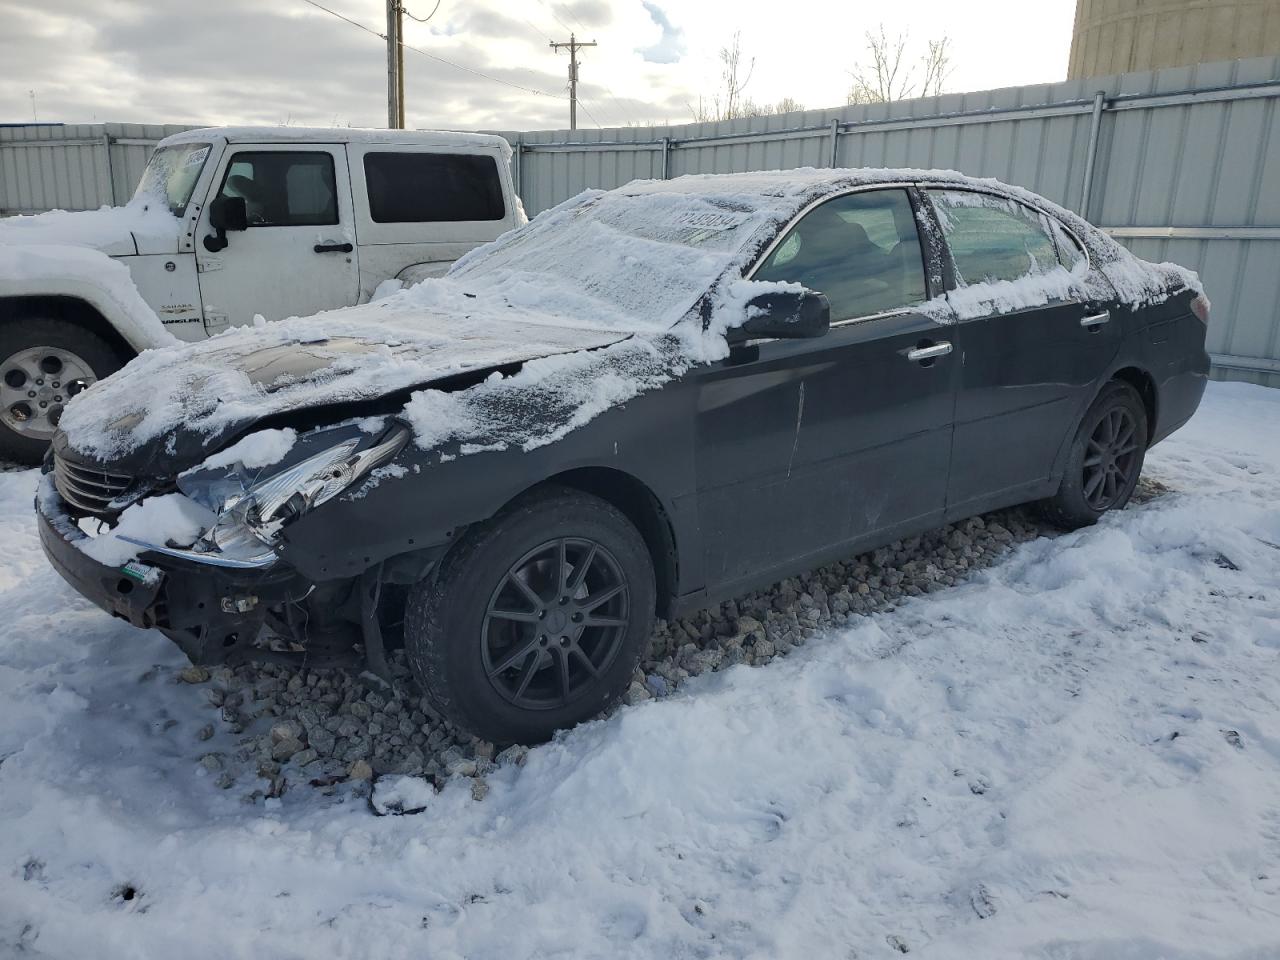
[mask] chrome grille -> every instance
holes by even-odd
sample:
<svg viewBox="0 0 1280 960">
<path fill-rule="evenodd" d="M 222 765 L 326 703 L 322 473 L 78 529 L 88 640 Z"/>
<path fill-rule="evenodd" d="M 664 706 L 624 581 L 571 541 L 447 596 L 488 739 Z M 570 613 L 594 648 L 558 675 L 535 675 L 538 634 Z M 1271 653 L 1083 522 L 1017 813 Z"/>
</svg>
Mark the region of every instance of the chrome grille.
<svg viewBox="0 0 1280 960">
<path fill-rule="evenodd" d="M 54 484 L 58 492 L 67 503 L 77 510 L 103 518 L 113 518 L 120 509 L 115 503 L 133 483 L 134 478 L 128 475 L 104 471 L 99 469 L 69 462 L 54 454 Z"/>
</svg>

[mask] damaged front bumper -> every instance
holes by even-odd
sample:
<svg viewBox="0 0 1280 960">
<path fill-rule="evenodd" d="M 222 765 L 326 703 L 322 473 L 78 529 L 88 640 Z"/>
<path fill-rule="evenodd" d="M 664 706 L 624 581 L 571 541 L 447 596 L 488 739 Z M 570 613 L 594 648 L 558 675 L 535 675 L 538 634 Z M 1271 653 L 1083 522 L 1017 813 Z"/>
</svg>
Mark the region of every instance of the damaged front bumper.
<svg viewBox="0 0 1280 960">
<path fill-rule="evenodd" d="M 102 563 L 85 553 L 81 546 L 91 539 L 70 516 L 48 473 L 41 477 L 36 503 L 42 547 L 53 568 L 78 592 L 110 614 L 143 629 L 157 628 L 176 643 L 193 662 L 211 664 L 248 656 L 272 609 L 288 611 L 315 589 L 313 585 L 282 561 L 265 568 L 241 568 L 210 565 L 142 550 L 137 559 L 118 567 Z"/>
</svg>

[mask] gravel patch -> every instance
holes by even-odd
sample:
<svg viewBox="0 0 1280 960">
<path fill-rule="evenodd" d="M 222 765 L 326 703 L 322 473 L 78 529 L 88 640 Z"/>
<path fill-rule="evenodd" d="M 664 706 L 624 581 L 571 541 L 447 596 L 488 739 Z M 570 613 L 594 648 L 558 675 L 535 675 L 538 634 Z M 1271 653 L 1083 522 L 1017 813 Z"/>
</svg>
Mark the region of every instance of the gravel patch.
<svg viewBox="0 0 1280 960">
<path fill-rule="evenodd" d="M 390 654 L 394 690 L 352 670 L 299 668 L 274 663 L 175 670 L 174 681 L 203 687 L 213 719 L 197 732 L 192 754 L 218 788 L 249 788 L 241 797 L 249 804 L 280 796 L 291 787 L 309 785 L 328 795 L 344 789 L 367 797 L 370 782 L 383 775 L 420 776 L 438 788 L 452 778 L 470 778 L 473 796 L 480 801 L 489 790 L 485 779 L 499 764 L 523 764 L 527 749 L 516 745 L 500 751 L 444 723 L 418 694 L 401 650 Z M 795 576 L 682 619 L 658 622 L 651 645 L 623 699 L 628 706 L 670 695 L 691 677 L 741 664 L 761 666 L 807 642 L 814 634 L 858 617 L 891 610 L 902 601 L 951 587 L 994 562 L 1020 542 L 1060 533 L 1024 507 L 972 518 Z M 216 728 L 237 738 L 230 754 L 203 750 Z M 1142 481 L 1134 501 L 1143 503 L 1167 490 L 1156 482 Z"/>
</svg>

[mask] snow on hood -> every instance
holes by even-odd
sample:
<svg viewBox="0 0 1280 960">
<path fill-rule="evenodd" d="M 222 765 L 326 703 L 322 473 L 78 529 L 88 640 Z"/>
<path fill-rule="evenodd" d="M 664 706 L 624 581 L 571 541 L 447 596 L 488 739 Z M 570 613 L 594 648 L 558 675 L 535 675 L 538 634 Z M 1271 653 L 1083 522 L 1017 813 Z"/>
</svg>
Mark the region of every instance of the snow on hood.
<svg viewBox="0 0 1280 960">
<path fill-rule="evenodd" d="M 149 304 L 143 300 L 126 265 L 95 249 L 64 244 L 0 244 L 0 282 L 12 292 L 38 294 L 54 291 L 82 296 L 114 318 L 116 327 L 128 342 L 137 346 L 178 342 L 176 338 L 167 331 Z"/>
<path fill-rule="evenodd" d="M 97 459 L 111 460 L 178 430 L 201 434 L 208 446 L 260 419 L 299 408 L 365 401 L 460 374 L 576 350 L 601 347 L 621 340 L 624 334 L 598 329 L 576 328 L 505 307 L 493 309 L 447 285 L 426 284 L 376 303 L 252 328 L 236 328 L 204 342 L 147 351 L 114 376 L 98 384 L 68 404 L 60 425 L 70 448 Z"/>
<path fill-rule="evenodd" d="M 203 343 L 151 351 L 67 406 L 60 425 L 70 448 L 95 459 L 114 460 L 178 429 L 203 434 L 207 449 L 258 420 L 294 409 L 369 400 L 459 374 L 573 353 L 575 357 L 530 364 L 516 376 L 491 378 L 465 392 L 466 413 L 452 405 L 452 428 L 445 432 L 440 415 L 447 403 L 438 389 L 414 398 L 407 412 L 425 446 L 472 424 L 476 446 L 531 442 L 528 419 L 511 406 L 512 398 L 539 389 L 538 407 L 552 407 L 552 420 L 567 430 L 642 389 L 650 389 L 696 362 L 727 352 L 721 320 L 670 333 L 727 271 L 740 276 L 745 249 L 772 219 L 777 202 L 700 202 L 692 198 L 595 192 L 577 196 L 489 246 L 487 255 L 465 257 L 446 278 L 426 281 L 369 304 L 256 328 L 233 330 Z"/>
<path fill-rule="evenodd" d="M 442 279 L 428 280 L 367 305 L 221 335 L 204 344 L 153 351 L 67 407 L 61 424 L 70 447 L 96 458 L 111 459 L 178 429 L 204 434 L 207 452 L 262 417 L 304 407 L 363 400 L 417 387 L 405 410 L 422 447 L 458 440 L 464 452 L 516 445 L 526 449 L 560 437 L 609 407 L 663 383 L 692 366 L 727 355 L 724 331 L 743 322 L 746 302 L 755 294 L 793 285 L 747 282 L 742 275 L 776 231 L 812 200 L 853 185 L 910 181 L 989 187 L 1047 210 L 1065 221 L 1086 243 L 1094 268 L 1087 282 L 1113 287 L 1130 303 L 1154 302 L 1196 282 L 1193 274 L 1170 265 L 1147 265 L 1071 213 L 1019 189 L 946 171 L 802 169 L 784 172 L 690 176 L 668 181 L 637 181 L 613 191 L 586 191 L 464 257 Z M 497 372 L 467 388 L 436 390 L 430 385 L 451 375 L 522 363 L 510 376 Z M 1032 301 L 1044 291 L 1019 290 L 1018 295 Z M 962 303 L 942 306 L 951 320 Z M 540 410 L 536 426 L 526 414 L 531 407 Z M 1046 283 L 1077 282 L 1054 274 Z"/>
<path fill-rule="evenodd" d="M 96 210 L 72 211 L 56 210 L 29 216 L 18 216 L 0 219 L 0 246 L 65 244 L 96 249 L 110 256 L 128 256 L 144 253 L 177 252 L 180 223 L 168 210 L 153 204 L 132 202 L 122 207 L 104 206 Z"/>
</svg>

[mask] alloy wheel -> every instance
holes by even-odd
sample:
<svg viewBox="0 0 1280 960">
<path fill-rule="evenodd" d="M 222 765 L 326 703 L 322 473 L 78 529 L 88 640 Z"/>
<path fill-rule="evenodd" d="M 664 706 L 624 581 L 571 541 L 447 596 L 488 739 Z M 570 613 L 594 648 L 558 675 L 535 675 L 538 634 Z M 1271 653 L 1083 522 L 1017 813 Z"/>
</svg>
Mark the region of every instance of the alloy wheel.
<svg viewBox="0 0 1280 960">
<path fill-rule="evenodd" d="M 630 590 L 617 559 L 605 546 L 590 539 L 565 537 L 549 541 L 529 551 L 508 569 L 490 598 L 481 628 L 481 650 L 485 674 L 498 693 L 511 704 L 526 709 L 549 709 L 567 704 L 588 692 L 610 665 L 623 643 L 629 621 Z"/>
<path fill-rule="evenodd" d="M 55 432 L 66 402 L 97 380 L 96 375 L 88 363 L 72 351 L 54 347 L 37 346 L 16 352 L 0 363 L 0 423 L 22 436 L 38 440 L 50 440 Z"/>
<path fill-rule="evenodd" d="M 1099 512 L 1106 511 L 1121 500 L 1134 481 L 1140 455 L 1137 421 L 1130 411 L 1122 407 L 1115 407 L 1105 412 L 1096 425 L 1086 445 L 1084 461 L 1083 494 L 1090 507 Z"/>
</svg>

